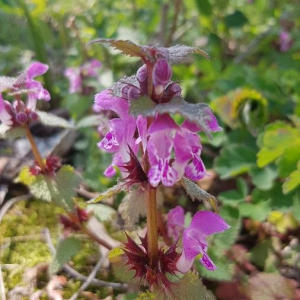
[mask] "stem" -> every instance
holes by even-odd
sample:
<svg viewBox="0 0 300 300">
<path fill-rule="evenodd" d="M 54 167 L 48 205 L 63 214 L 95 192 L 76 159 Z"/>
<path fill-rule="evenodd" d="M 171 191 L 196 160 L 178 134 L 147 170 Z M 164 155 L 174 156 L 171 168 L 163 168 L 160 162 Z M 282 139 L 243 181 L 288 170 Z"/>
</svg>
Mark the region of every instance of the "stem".
<svg viewBox="0 0 300 300">
<path fill-rule="evenodd" d="M 147 209 L 147 228 L 148 248 L 148 252 L 150 260 L 150 265 L 155 265 L 158 255 L 158 239 L 157 218 L 156 193 L 156 188 L 149 186 L 148 190 L 146 191 Z"/>
<path fill-rule="evenodd" d="M 84 233 L 99 244 L 103 246 L 109 250 L 112 250 L 113 248 L 109 243 L 97 236 L 88 229 L 85 225 L 81 225 L 80 229 L 81 229 L 83 233 Z"/>
<path fill-rule="evenodd" d="M 36 144 L 28 126 L 28 125 L 25 126 L 26 134 L 26 135 L 31 145 L 33 154 L 34 154 L 36 160 L 43 173 L 45 173 L 45 164 L 41 155 Z"/>
</svg>

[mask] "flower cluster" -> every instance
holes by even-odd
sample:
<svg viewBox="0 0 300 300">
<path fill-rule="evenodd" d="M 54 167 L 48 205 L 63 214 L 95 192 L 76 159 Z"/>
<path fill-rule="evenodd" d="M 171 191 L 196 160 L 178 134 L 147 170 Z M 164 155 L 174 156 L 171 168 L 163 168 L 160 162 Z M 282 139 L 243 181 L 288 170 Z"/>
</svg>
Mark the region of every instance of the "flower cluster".
<svg viewBox="0 0 300 300">
<path fill-rule="evenodd" d="M 203 130 L 199 125 L 187 119 L 179 126 L 168 113 L 156 113 L 153 118 L 148 118 L 141 115 L 135 117 L 130 114 L 131 103 L 142 97 L 149 97 L 155 105 L 168 103 L 173 99 L 181 97 L 181 88 L 178 83 L 171 81 L 172 70 L 167 58 L 162 51 L 157 51 L 157 58 L 155 62 L 145 64 L 138 70 L 136 75 L 125 79 L 111 89 L 105 90 L 95 96 L 95 105 L 100 110 L 111 110 L 119 117 L 109 120 L 109 130 L 103 139 L 98 143 L 98 147 L 108 152 L 114 153 L 112 163 L 105 171 L 105 175 L 110 177 L 116 174 L 115 166 L 121 168 L 130 160 L 129 147 L 137 156 L 140 149 L 141 157 L 147 153 L 151 167 L 144 169 L 152 186 L 156 187 L 161 183 L 165 186 L 172 186 L 184 176 L 197 181 L 206 175 L 206 169 L 200 156 L 202 147 L 197 133 Z M 206 115 L 206 127 L 212 132 L 221 130 L 214 116 L 208 108 Z M 116 88 L 119 88 L 119 93 L 115 93 Z"/>
<path fill-rule="evenodd" d="M 201 255 L 200 262 L 209 270 L 215 270 L 216 266 L 207 254 L 208 243 L 207 245 L 207 237 L 214 234 L 223 232 L 231 227 L 219 215 L 209 211 L 200 211 L 195 214 L 188 228 L 184 229 L 184 211 L 179 205 L 175 208 L 170 210 L 168 214 L 168 220 L 167 227 L 169 236 L 178 239 L 183 232 L 183 237 L 182 241 L 183 251 L 176 265 L 178 271 L 185 273 L 190 270 L 195 258 L 199 255 Z"/>
<path fill-rule="evenodd" d="M 89 87 L 87 87 L 84 81 L 88 78 L 92 77 L 97 78 L 98 76 L 99 69 L 101 68 L 102 64 L 101 62 L 95 59 L 93 59 L 79 67 L 71 67 L 66 69 L 64 73 L 64 75 L 68 78 L 70 86 L 69 87 L 69 92 L 72 93 L 77 93 L 88 94 L 90 91 Z"/>
<path fill-rule="evenodd" d="M 35 113 L 37 100 L 49 101 L 51 98 L 49 93 L 43 86 L 39 81 L 34 80 L 35 77 L 42 75 L 47 72 L 48 66 L 39 62 L 35 62 L 24 72 L 20 76 L 16 78 L 9 78 L 4 86 L 3 90 L 8 91 L 11 96 L 15 99 L 12 104 L 8 101 L 4 100 L 2 94 L 0 94 L 0 118 L 1 122 L 9 127 L 13 127 L 22 125 L 26 124 L 32 120 L 36 120 L 39 116 Z M 26 105 L 21 99 L 21 94 L 27 94 L 27 100 Z"/>
</svg>

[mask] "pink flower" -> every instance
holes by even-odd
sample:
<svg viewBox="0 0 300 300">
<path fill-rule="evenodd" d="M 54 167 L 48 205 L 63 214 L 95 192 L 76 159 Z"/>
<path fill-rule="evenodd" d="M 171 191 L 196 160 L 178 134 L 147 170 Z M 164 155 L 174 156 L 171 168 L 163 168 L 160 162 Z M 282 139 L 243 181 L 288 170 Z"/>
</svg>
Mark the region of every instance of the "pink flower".
<svg viewBox="0 0 300 300">
<path fill-rule="evenodd" d="M 79 67 L 71 67 L 66 69 L 64 73 L 64 75 L 68 78 L 70 86 L 69 87 L 69 92 L 72 93 L 83 93 L 85 89 L 85 87 L 84 80 L 89 77 L 94 77 L 96 78 L 98 76 L 99 70 L 102 66 L 101 62 L 95 59 L 93 59 Z"/>
<path fill-rule="evenodd" d="M 176 206 L 176 207 L 170 210 L 167 216 L 167 224 L 168 236 L 175 239 L 176 240 L 182 235 L 184 228 L 184 211 L 182 207 L 180 206 Z"/>
<path fill-rule="evenodd" d="M 42 83 L 41 83 L 33 79 L 36 77 L 44 74 L 48 70 L 48 66 L 39 62 L 34 62 L 36 63 L 31 64 L 27 70 L 18 77 L 13 85 L 7 89 L 13 94 L 17 94 L 18 96 L 26 92 L 28 96 L 26 105 L 20 100 L 15 100 L 12 104 L 9 102 L 4 100 L 0 93 L 0 119 L 2 123 L 8 126 L 18 126 L 23 125 L 31 120 L 35 120 L 39 117 L 35 112 L 37 100 L 42 100 L 49 101 L 51 98 L 49 93 L 45 88 L 44 90 Z"/>
<path fill-rule="evenodd" d="M 200 211 L 195 214 L 192 220 L 190 226 L 184 230 L 183 235 L 183 251 L 176 265 L 178 270 L 183 273 L 188 272 L 192 265 L 194 261 L 195 257 L 201 254 L 200 262 L 209 270 L 215 270 L 216 266 L 210 258 L 207 253 L 208 246 L 207 239 L 208 236 L 218 233 L 220 233 L 230 228 L 230 227 L 225 221 L 225 220 L 218 215 L 212 212 L 208 211 Z"/>
<path fill-rule="evenodd" d="M 286 52 L 292 47 L 293 43 L 293 41 L 291 37 L 290 32 L 283 30 L 280 34 L 279 39 L 279 44 L 281 53 L 282 52 Z"/>
</svg>

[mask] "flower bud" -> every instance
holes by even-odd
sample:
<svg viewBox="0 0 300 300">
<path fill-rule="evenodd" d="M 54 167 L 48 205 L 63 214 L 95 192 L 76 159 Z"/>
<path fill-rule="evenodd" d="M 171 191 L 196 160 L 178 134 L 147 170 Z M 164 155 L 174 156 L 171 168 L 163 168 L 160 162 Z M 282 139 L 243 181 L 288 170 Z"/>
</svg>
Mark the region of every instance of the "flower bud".
<svg viewBox="0 0 300 300">
<path fill-rule="evenodd" d="M 147 73 L 147 67 L 144 63 L 144 65 L 138 69 L 137 74 L 136 76 L 138 81 L 141 82 L 145 82 L 147 78 L 148 74 Z"/>
<path fill-rule="evenodd" d="M 155 64 L 154 67 L 152 77 L 153 75 L 153 81 L 154 85 L 163 85 L 165 86 L 170 80 L 172 76 L 172 70 L 167 60 L 163 59 L 159 59 Z"/>
<path fill-rule="evenodd" d="M 29 118 L 32 120 L 37 120 L 39 117 L 37 113 L 33 111 L 29 113 Z"/>
<path fill-rule="evenodd" d="M 23 125 L 28 121 L 28 117 L 26 113 L 24 112 L 19 112 L 18 114 L 17 112 L 16 118 L 17 122 L 22 125 Z"/>
<path fill-rule="evenodd" d="M 140 92 L 138 88 L 134 87 L 130 87 L 127 94 L 127 97 L 129 101 L 137 99 L 140 95 Z"/>
</svg>

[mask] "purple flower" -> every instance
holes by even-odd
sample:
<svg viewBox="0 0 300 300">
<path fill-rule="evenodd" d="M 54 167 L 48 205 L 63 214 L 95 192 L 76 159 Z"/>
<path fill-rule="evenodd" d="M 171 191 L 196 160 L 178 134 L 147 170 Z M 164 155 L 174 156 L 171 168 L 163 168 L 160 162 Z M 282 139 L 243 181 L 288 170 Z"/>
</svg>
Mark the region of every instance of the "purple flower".
<svg viewBox="0 0 300 300">
<path fill-rule="evenodd" d="M 216 266 L 210 258 L 207 253 L 208 246 L 207 239 L 208 236 L 218 233 L 220 233 L 230 228 L 230 226 L 219 215 L 209 211 L 200 211 L 195 214 L 192 220 L 190 226 L 184 230 L 183 235 L 183 251 L 177 263 L 177 268 L 180 272 L 184 273 L 188 272 L 192 265 L 196 256 L 201 255 L 200 262 L 209 270 L 215 270 Z"/>
<path fill-rule="evenodd" d="M 293 41 L 291 37 L 290 32 L 283 30 L 280 34 L 279 39 L 279 44 L 281 53 L 282 52 L 286 52 L 292 47 L 293 43 Z"/>
<path fill-rule="evenodd" d="M 28 95 L 27 108 L 31 110 L 35 110 L 37 100 L 43 100 L 48 101 L 52 98 L 51 97 L 49 93 L 45 88 L 44 90 L 42 83 L 39 82 L 33 79 L 34 78 L 38 76 L 42 75 L 47 72 L 48 68 L 49 68 L 48 65 L 43 64 L 39 62 L 34 62 L 36 63 L 31 64 L 27 70 L 25 72 L 26 76 L 25 87 L 30 90 L 32 91 L 28 93 Z"/>
<path fill-rule="evenodd" d="M 182 207 L 180 206 L 176 206 L 176 207 L 170 210 L 167 216 L 167 224 L 168 236 L 175 239 L 176 240 L 182 235 L 184 228 L 184 211 Z"/>
<path fill-rule="evenodd" d="M 69 92 L 72 93 L 80 93 L 84 92 L 85 87 L 84 80 L 89 77 L 94 77 L 96 78 L 98 76 L 99 70 L 102 66 L 101 62 L 95 59 L 93 59 L 79 67 L 71 67 L 66 69 L 64 73 L 64 75 L 68 78 L 70 86 L 69 87 Z"/>
<path fill-rule="evenodd" d="M 77 93 L 81 92 L 82 86 L 82 79 L 80 73 L 80 69 L 78 68 L 74 68 L 70 67 L 72 68 L 67 68 L 64 73 L 64 75 L 68 78 L 70 86 L 69 87 L 69 93 Z"/>
<path fill-rule="evenodd" d="M 14 84 L 6 89 L 13 95 L 17 95 L 17 100 L 13 101 L 12 104 L 9 102 L 4 100 L 0 93 L 0 119 L 2 123 L 10 127 L 23 125 L 27 123 L 32 120 L 36 120 L 38 116 L 35 112 L 37 100 L 42 100 L 49 101 L 51 98 L 49 93 L 45 88 L 44 90 L 42 83 L 41 83 L 33 79 L 36 77 L 44 74 L 48 70 L 48 66 L 39 62 L 34 62 L 36 63 L 31 64 L 28 69 L 24 72 L 16 79 Z M 24 93 L 28 94 L 27 95 L 27 101 L 26 106 L 21 99 L 20 95 Z"/>
</svg>

